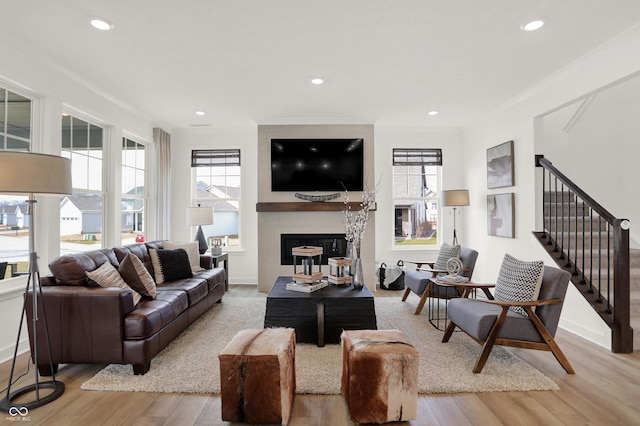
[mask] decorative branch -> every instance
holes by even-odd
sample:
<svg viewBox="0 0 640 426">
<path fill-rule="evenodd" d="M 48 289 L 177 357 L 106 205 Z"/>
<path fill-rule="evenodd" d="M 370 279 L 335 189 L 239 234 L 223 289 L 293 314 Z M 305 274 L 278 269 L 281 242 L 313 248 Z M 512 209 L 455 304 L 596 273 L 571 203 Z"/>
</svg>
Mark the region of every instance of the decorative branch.
<svg viewBox="0 0 640 426">
<path fill-rule="evenodd" d="M 379 181 L 373 188 L 369 188 L 365 185 L 363 192 L 362 202 L 360 204 L 360 210 L 353 212 L 349 203 L 349 194 L 345 187 L 345 210 L 343 210 L 344 216 L 345 236 L 346 240 L 354 243 L 357 249 L 359 249 L 364 233 L 367 221 L 369 220 L 369 216 L 370 210 L 375 203 L 375 197 L 379 187 Z"/>
</svg>

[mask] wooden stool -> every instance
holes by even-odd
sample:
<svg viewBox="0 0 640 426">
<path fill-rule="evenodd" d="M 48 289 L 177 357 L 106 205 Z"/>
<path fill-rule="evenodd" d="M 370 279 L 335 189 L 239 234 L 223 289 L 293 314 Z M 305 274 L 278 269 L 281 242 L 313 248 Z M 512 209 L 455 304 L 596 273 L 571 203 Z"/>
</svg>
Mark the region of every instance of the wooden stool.
<svg viewBox="0 0 640 426">
<path fill-rule="evenodd" d="M 295 331 L 291 328 L 269 328 L 267 329 L 248 329 L 237 333 L 232 340 L 219 354 L 220 368 L 222 414 L 222 421 L 254 423 L 279 423 L 286 425 L 288 421 L 295 393 Z"/>
<path fill-rule="evenodd" d="M 401 421 L 415 419 L 417 412 L 417 394 L 419 359 L 419 354 L 399 330 L 347 330 L 342 333 L 341 338 L 343 357 L 343 367 L 341 387 L 348 408 L 351 421 L 355 423 L 383 423 L 391 421 Z"/>
</svg>

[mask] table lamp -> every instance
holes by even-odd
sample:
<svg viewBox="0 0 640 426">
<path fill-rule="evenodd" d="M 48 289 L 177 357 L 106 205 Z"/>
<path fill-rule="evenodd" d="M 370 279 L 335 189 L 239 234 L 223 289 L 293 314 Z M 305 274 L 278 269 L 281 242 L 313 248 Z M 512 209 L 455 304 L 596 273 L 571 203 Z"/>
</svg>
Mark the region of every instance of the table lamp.
<svg viewBox="0 0 640 426">
<path fill-rule="evenodd" d="M 199 242 L 199 250 L 200 254 L 204 254 L 208 249 L 208 245 L 201 226 L 213 224 L 213 207 L 202 207 L 199 205 L 196 207 L 188 207 L 186 212 L 187 214 L 187 225 L 192 226 L 199 226 L 194 239 L 194 240 Z"/>
<path fill-rule="evenodd" d="M 17 339 L 6 394 L 0 402 L 0 409 L 9 412 L 12 407 L 19 406 L 29 410 L 51 402 L 63 394 L 65 387 L 63 383 L 56 380 L 53 364 L 45 308 L 41 297 L 42 291 L 35 247 L 35 196 L 47 195 L 51 196 L 68 195 L 72 193 L 71 160 L 57 156 L 24 152 L 2 151 L 0 155 L 0 193 L 28 195 L 29 233 L 29 259 L 28 276 Z M 23 322 L 26 313 L 27 301 L 26 295 L 31 288 L 32 294 L 33 330 L 32 335 L 32 362 L 34 363 L 35 383 L 11 392 L 11 390 Z M 38 349 L 47 351 L 52 380 L 41 382 L 38 367 Z M 47 348 L 38 348 L 38 330 L 43 330 Z M 14 399 L 35 393 L 35 399 L 24 402 L 23 398 L 14 404 Z M 42 389 L 51 389 L 47 395 L 41 395 Z"/>
</svg>

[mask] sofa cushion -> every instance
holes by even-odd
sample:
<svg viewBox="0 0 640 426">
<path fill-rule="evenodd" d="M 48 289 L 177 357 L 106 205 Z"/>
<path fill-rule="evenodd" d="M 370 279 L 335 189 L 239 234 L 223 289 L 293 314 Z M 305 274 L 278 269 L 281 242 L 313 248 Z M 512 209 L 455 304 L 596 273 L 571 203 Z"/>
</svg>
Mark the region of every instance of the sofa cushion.
<svg viewBox="0 0 640 426">
<path fill-rule="evenodd" d="M 128 253 L 121 262 L 119 266 L 119 273 L 127 284 L 142 295 L 148 298 L 156 298 L 156 285 L 153 279 L 139 258 L 132 253 Z"/>
<path fill-rule="evenodd" d="M 149 251 L 154 271 L 156 283 L 160 284 L 166 281 L 171 281 L 189 278 L 193 277 L 190 261 L 187 253 L 183 248 L 172 250 L 162 250 L 150 249 Z"/>
<path fill-rule="evenodd" d="M 124 326 L 125 339 L 134 340 L 138 340 L 148 338 L 170 323 L 188 308 L 187 294 L 183 291 L 164 291 L 158 293 L 156 299 L 150 300 L 143 300 L 137 305 L 135 309 L 126 316 Z"/>
<path fill-rule="evenodd" d="M 169 241 L 165 241 L 163 245 L 165 249 L 172 250 L 180 248 L 184 249 L 188 254 L 191 267 L 193 274 L 197 274 L 205 269 L 200 266 L 200 259 L 199 246 L 197 241 L 186 243 L 176 243 Z"/>
<path fill-rule="evenodd" d="M 142 296 L 135 290 L 128 285 L 122 278 L 119 272 L 108 262 L 106 262 L 94 271 L 87 271 L 86 274 L 89 280 L 94 282 L 98 285 L 105 288 L 114 287 L 129 289 L 133 291 L 133 300 L 134 306 L 140 301 Z"/>
<path fill-rule="evenodd" d="M 518 302 L 536 300 L 539 292 L 542 281 L 544 265 L 542 261 L 525 261 L 519 260 L 508 254 L 505 254 L 498 277 L 496 281 L 495 294 L 495 300 Z M 511 311 L 527 316 L 523 308 L 519 307 L 510 307 Z"/>
<path fill-rule="evenodd" d="M 87 277 L 86 272 L 95 270 L 105 263 L 109 263 L 116 267 L 118 266 L 118 261 L 114 253 L 111 249 L 101 249 L 87 252 L 64 255 L 56 258 L 51 261 L 48 266 L 58 285 L 95 286 L 95 284 L 89 284 Z"/>
<path fill-rule="evenodd" d="M 187 293 L 189 306 L 193 306 L 206 297 L 209 291 L 208 281 L 199 275 L 198 276 L 187 279 L 178 280 L 166 282 L 159 284 L 157 284 L 158 294 L 164 291 L 182 291 Z"/>
<path fill-rule="evenodd" d="M 153 268 L 148 250 L 148 246 L 147 243 L 137 243 L 123 246 L 114 247 L 113 251 L 117 259 L 117 262 L 121 262 L 128 253 L 132 253 L 140 259 L 145 267 L 153 277 Z"/>
</svg>

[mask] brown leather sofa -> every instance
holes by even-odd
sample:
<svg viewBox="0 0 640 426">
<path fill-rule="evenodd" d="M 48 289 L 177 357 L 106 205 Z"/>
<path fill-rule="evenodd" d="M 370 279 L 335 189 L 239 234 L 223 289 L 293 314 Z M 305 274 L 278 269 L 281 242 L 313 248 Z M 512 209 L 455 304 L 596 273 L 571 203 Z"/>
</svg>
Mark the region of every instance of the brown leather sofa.
<svg viewBox="0 0 640 426">
<path fill-rule="evenodd" d="M 207 256 L 201 256 L 200 263 L 205 270 L 190 278 L 157 284 L 157 295 L 155 299 L 143 299 L 134 307 L 132 290 L 113 287 L 91 287 L 86 277 L 86 272 L 95 270 L 107 261 L 116 267 L 129 252 L 138 257 L 153 277 L 153 267 L 148 248 L 163 249 L 163 241 L 155 241 L 62 256 L 53 260 L 49 265 L 55 276 L 42 277 L 42 298 L 45 308 L 51 345 L 53 369 L 57 370 L 59 364 L 132 364 L 134 374 L 144 374 L 149 370 L 151 359 L 156 355 L 193 322 L 213 305 L 220 302 L 224 294 L 225 272 L 223 268 L 210 269 L 211 262 Z M 38 351 L 36 362 L 41 375 L 51 375 L 44 330 L 38 329 Z M 31 347 L 33 348 L 31 302 L 31 291 L 27 295 L 27 316 Z M 38 321 L 38 326 L 42 329 L 42 321 Z"/>
</svg>

